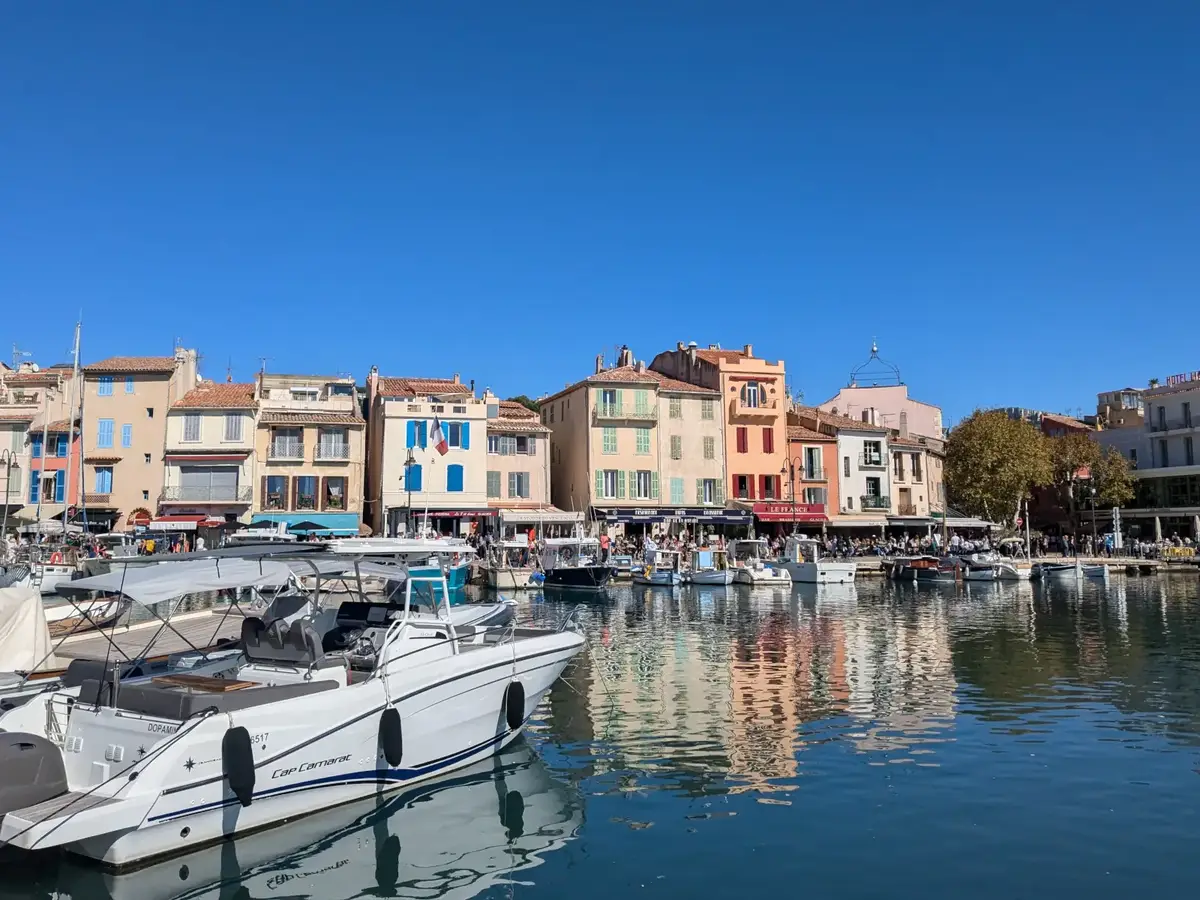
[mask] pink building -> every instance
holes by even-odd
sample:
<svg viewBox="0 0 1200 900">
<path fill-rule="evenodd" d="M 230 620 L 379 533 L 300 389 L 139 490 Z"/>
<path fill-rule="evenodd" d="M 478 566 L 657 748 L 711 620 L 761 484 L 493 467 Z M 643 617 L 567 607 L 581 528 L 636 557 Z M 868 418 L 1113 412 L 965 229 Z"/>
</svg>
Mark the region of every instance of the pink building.
<svg viewBox="0 0 1200 900">
<path fill-rule="evenodd" d="M 873 342 L 869 361 L 851 371 L 849 384 L 828 400 L 818 405 L 820 410 L 872 425 L 906 433 L 942 439 L 944 435 L 941 409 L 934 405 L 910 398 L 906 384 L 901 380 L 899 368 L 879 358 L 877 347 Z"/>
</svg>

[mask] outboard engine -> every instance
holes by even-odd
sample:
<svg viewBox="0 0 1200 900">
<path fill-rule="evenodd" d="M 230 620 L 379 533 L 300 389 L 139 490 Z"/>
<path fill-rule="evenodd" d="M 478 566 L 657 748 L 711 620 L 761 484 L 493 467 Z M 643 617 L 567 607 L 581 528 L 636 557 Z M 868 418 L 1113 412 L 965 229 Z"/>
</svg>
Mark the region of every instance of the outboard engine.
<svg viewBox="0 0 1200 900">
<path fill-rule="evenodd" d="M 0 737 L 0 772 L 5 773 L 0 785 L 0 816 L 59 796 L 69 791 L 62 754 L 59 748 L 44 738 L 32 734 L 1 732 Z"/>
</svg>

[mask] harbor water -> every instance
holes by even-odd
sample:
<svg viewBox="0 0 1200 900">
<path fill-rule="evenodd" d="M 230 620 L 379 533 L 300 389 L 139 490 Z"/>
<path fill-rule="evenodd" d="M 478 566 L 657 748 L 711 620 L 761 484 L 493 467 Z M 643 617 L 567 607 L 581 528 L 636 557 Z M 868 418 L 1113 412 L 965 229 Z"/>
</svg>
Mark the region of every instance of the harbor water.
<svg viewBox="0 0 1200 900">
<path fill-rule="evenodd" d="M 1195 838 L 1200 826 L 1200 584 L 1195 574 L 1054 584 L 913 585 L 866 579 L 853 586 L 796 586 L 790 589 L 611 587 L 601 595 L 534 594 L 519 601 L 522 620 L 555 626 L 576 606 L 590 645 L 543 705 L 522 742 L 493 761 L 415 790 L 341 808 L 129 874 L 112 875 L 53 853 L 25 859 L 5 852 L 0 896 L 31 898 L 347 898 L 358 897 L 469 898 L 745 897 L 760 892 L 818 897 L 1127 897 L 1150 888 L 1171 897 L 1195 891 Z"/>
</svg>

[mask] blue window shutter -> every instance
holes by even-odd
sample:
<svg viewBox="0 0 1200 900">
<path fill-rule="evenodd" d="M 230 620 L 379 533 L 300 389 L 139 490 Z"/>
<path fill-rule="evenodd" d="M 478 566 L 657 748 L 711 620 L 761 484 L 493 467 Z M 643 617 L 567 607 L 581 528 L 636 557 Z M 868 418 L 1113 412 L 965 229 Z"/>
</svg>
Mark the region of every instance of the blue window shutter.
<svg viewBox="0 0 1200 900">
<path fill-rule="evenodd" d="M 103 493 L 103 470 L 99 468 L 95 470 L 94 479 L 94 491 L 97 493 Z"/>
<path fill-rule="evenodd" d="M 447 468 L 447 492 L 461 492 L 463 489 L 463 467 L 460 465 L 449 465 Z"/>
<path fill-rule="evenodd" d="M 409 490 L 416 492 L 421 491 L 422 487 L 422 466 L 417 464 L 410 467 L 409 480 Z"/>
<path fill-rule="evenodd" d="M 97 448 L 112 449 L 114 434 L 113 436 L 114 423 L 112 419 L 100 419 L 98 422 L 97 437 Z"/>
<path fill-rule="evenodd" d="M 417 423 L 413 420 L 409 420 L 406 424 L 406 448 L 412 448 L 416 446 L 416 427 Z"/>
<path fill-rule="evenodd" d="M 132 424 L 125 424 L 122 426 L 121 437 L 121 444 L 122 448 L 130 448 L 132 444 Z"/>
<path fill-rule="evenodd" d="M 421 421 L 419 424 L 419 444 L 422 449 L 427 448 L 428 441 L 429 425 L 428 421 Z"/>
<path fill-rule="evenodd" d="M 29 492 L 29 503 L 36 504 L 39 498 L 40 470 L 36 469 L 32 469 L 31 474 Z"/>
<path fill-rule="evenodd" d="M 31 454 L 33 458 L 41 458 L 43 449 L 42 438 L 42 434 L 34 434 L 31 439 Z"/>
<path fill-rule="evenodd" d="M 55 498 L 54 502 L 63 504 L 65 495 L 65 470 L 58 470 L 55 474 Z"/>
<path fill-rule="evenodd" d="M 461 425 L 461 447 L 465 450 L 470 448 L 469 431 L 469 422 L 463 422 Z"/>
<path fill-rule="evenodd" d="M 126 376 L 125 383 L 125 394 L 134 394 L 134 379 L 132 375 L 129 376 Z"/>
<path fill-rule="evenodd" d="M 64 457 L 68 456 L 68 436 L 64 433 L 56 436 L 56 456 L 60 457 Z"/>
</svg>

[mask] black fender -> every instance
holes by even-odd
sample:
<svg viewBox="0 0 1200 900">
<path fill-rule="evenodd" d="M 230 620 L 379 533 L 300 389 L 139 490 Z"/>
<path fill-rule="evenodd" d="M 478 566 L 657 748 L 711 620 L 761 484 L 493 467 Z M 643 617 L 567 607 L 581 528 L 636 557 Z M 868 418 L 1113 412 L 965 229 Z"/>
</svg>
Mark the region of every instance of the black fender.
<svg viewBox="0 0 1200 900">
<path fill-rule="evenodd" d="M 237 726 L 227 730 L 222 740 L 222 754 L 224 774 L 229 784 L 230 789 L 243 807 L 251 805 L 256 778 L 252 746 L 249 733 L 245 727 Z"/>
<path fill-rule="evenodd" d="M 504 699 L 504 711 L 506 722 L 510 730 L 515 730 L 521 726 L 525 717 L 525 692 L 522 684 L 518 681 L 512 681 L 506 689 Z"/>
<path fill-rule="evenodd" d="M 389 706 L 382 712 L 379 728 L 379 743 L 385 759 L 390 766 L 395 767 L 399 765 L 402 759 L 403 749 L 402 723 L 398 709 L 393 706 Z"/>
</svg>

